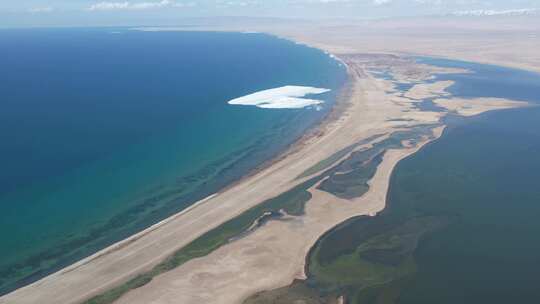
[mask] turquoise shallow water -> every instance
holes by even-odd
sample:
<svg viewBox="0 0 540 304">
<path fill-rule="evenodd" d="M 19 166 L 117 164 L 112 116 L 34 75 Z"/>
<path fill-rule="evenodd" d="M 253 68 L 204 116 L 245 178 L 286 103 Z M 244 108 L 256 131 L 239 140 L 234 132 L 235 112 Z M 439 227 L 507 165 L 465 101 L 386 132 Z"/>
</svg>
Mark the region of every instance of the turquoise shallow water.
<svg viewBox="0 0 540 304">
<path fill-rule="evenodd" d="M 323 52 L 263 34 L 171 32 L 141 32 L 121 29 L 34 29 L 32 30 L 0 30 L 2 110 L 0 114 L 0 232 L 0 293 L 40 277 L 102 248 L 180 210 L 222 188 L 280 152 L 327 114 L 346 76 L 342 66 Z M 333 91 L 317 97 L 327 101 L 321 109 L 267 109 L 227 105 L 228 100 L 257 91 L 286 85 L 298 85 L 328 88 Z"/>
</svg>

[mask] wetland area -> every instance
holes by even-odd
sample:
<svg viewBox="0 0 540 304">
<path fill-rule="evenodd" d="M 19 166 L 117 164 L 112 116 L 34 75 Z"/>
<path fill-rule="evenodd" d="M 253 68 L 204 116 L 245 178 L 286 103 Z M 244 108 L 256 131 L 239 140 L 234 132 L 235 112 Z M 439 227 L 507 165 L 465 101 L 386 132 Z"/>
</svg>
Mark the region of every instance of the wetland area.
<svg viewBox="0 0 540 304">
<path fill-rule="evenodd" d="M 304 303 L 335 303 L 343 298 L 346 303 L 476 303 L 480 302 L 509 303 L 518 298 L 527 302 L 540 301 L 540 293 L 535 285 L 540 247 L 537 237 L 540 232 L 540 192 L 537 187 L 540 176 L 540 108 L 534 107 L 491 112 L 468 118 L 447 117 L 445 133 L 439 139 L 425 146 L 418 152 L 401 161 L 395 168 L 390 181 L 386 208 L 376 216 L 360 216 L 347 220 L 322 236 L 309 253 L 306 266 L 307 280 L 296 280 L 291 286 L 257 294 L 244 303 L 288 303 L 296 299 Z M 436 77 L 457 82 L 447 90 L 455 97 L 502 97 L 534 103 L 540 102 L 540 75 L 511 69 L 445 60 L 419 59 L 430 64 L 470 69 L 470 73 Z"/>
</svg>

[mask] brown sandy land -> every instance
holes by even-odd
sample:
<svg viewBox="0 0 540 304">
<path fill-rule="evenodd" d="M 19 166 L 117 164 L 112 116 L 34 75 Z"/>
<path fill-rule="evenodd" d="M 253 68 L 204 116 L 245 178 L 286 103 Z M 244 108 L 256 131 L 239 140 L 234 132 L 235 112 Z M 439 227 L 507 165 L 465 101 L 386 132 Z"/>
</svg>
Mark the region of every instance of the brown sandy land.
<svg viewBox="0 0 540 304">
<path fill-rule="evenodd" d="M 343 114 L 340 119 L 329 125 L 324 134 L 309 141 L 300 149 L 231 188 L 192 207 L 188 212 L 184 212 L 147 230 L 28 286 L 22 288 L 0 298 L 0 303 L 77 303 L 123 282 L 139 273 L 147 270 L 202 234 L 266 199 L 276 196 L 301 181 L 294 181 L 294 178 L 313 165 L 352 143 L 376 134 L 387 132 L 394 123 L 385 121 L 389 118 L 400 117 L 401 109 L 392 103 L 378 102 L 385 98 L 385 94 L 377 88 L 376 81 L 366 80 L 363 85 L 370 85 L 369 98 L 364 98 L 365 93 L 357 89 L 350 106 Z"/>
<path fill-rule="evenodd" d="M 351 20 L 322 21 L 309 25 L 268 29 L 269 32 L 324 49 L 335 54 L 358 53 L 377 53 L 414 54 L 459 59 L 483 63 L 487 63 L 519 68 L 540 72 L 540 18 L 533 16 L 449 17 L 422 17 L 387 19 L 367 21 Z"/>
<path fill-rule="evenodd" d="M 193 260 L 156 278 L 150 283 L 138 289 L 133 290 L 120 299 L 117 303 L 187 303 L 240 303 L 246 298 L 257 292 L 281 287 L 289 284 L 296 278 L 305 278 L 304 269 L 305 258 L 310 248 L 323 233 L 344 220 L 357 215 L 374 215 L 384 208 L 390 176 L 393 168 L 400 160 L 416 151 L 429 140 L 426 139 L 418 145 L 396 150 L 390 150 L 385 156 L 370 184 L 369 192 L 359 198 L 351 200 L 340 199 L 326 192 L 311 188 L 312 198 L 306 205 L 306 212 L 304 216 L 271 221 L 251 234 L 220 248 L 207 256 Z M 388 131 L 392 129 L 389 119 L 400 117 L 421 117 L 411 125 L 427 122 L 437 122 L 442 114 L 433 112 L 422 112 L 414 108 L 414 102 L 404 103 L 393 102 L 393 95 L 385 93 L 391 85 L 386 81 L 370 79 L 359 79 L 356 86 L 358 94 L 354 95 L 354 105 L 365 105 L 360 108 L 371 117 L 370 121 L 364 121 L 361 112 L 352 112 L 348 119 L 352 128 L 369 128 L 370 123 L 384 124 L 383 120 L 390 124 Z M 512 105 L 508 102 L 496 104 L 477 110 L 477 113 Z M 434 138 L 440 137 L 444 127 L 434 129 Z M 438 86 L 433 86 L 436 90 L 432 95 L 438 94 Z M 476 102 L 467 106 L 474 107 Z"/>
<path fill-rule="evenodd" d="M 454 81 L 436 81 L 438 82 L 423 84 L 417 84 L 415 85 L 403 95 L 403 97 L 415 100 L 421 100 L 425 99 L 440 96 L 440 97 L 447 96 L 451 95 L 445 90 L 449 87 L 454 84 Z"/>
<path fill-rule="evenodd" d="M 387 184 L 393 167 L 401 159 L 419 148 L 414 148 L 390 151 L 385 156 L 375 176 L 371 181 L 371 189 L 367 194 L 355 200 L 343 200 L 313 187 L 310 191 L 314 196 L 306 205 L 306 212 L 304 216 L 287 220 L 271 221 L 248 236 L 220 248 L 207 256 L 193 260 L 156 278 L 148 284 L 132 291 L 120 298 L 119 303 L 237 303 L 256 292 L 288 285 L 295 278 L 302 278 L 305 258 L 308 251 L 320 235 L 342 221 L 355 215 L 374 214 L 384 208 Z M 413 110 L 412 103 L 407 106 L 393 103 L 385 91 L 389 85 L 387 81 L 370 79 L 358 79 L 355 90 L 353 105 L 343 126 L 342 133 L 334 135 L 350 137 L 357 132 L 365 134 L 366 130 L 374 130 L 369 134 L 376 134 L 382 130 L 391 131 L 394 124 L 390 119 L 401 117 L 404 109 Z M 424 112 L 423 116 L 431 116 L 431 122 L 437 122 L 440 114 L 432 112 Z"/>
<path fill-rule="evenodd" d="M 384 208 L 388 182 L 392 169 L 399 160 L 417 150 L 417 148 L 399 150 L 393 150 L 386 154 L 376 174 L 370 183 L 371 189 L 366 195 L 354 200 L 339 199 L 329 193 L 311 188 L 313 197 L 306 206 L 306 215 L 289 220 L 271 221 L 247 237 L 223 247 L 203 258 L 193 260 L 176 269 L 158 277 L 148 285 L 132 291 L 120 299 L 117 303 L 238 303 L 256 292 L 285 286 L 291 283 L 294 278 L 303 278 L 305 257 L 311 247 L 322 234 L 337 224 L 352 216 L 366 214 L 375 214 Z"/>
<path fill-rule="evenodd" d="M 305 20 L 282 20 L 271 22 L 244 22 L 239 17 L 233 22 L 225 20 L 214 22 L 212 26 L 204 26 L 183 28 L 187 30 L 218 30 L 267 32 L 323 49 L 336 55 L 354 53 L 375 53 L 412 54 L 441 57 L 508 66 L 540 72 L 540 18 L 536 16 L 494 16 L 472 17 L 438 16 L 434 17 L 393 18 L 374 20 L 333 19 L 313 21 Z"/>
<path fill-rule="evenodd" d="M 464 116 L 473 116 L 489 110 L 495 108 L 499 109 L 503 109 L 521 107 L 529 106 L 529 104 L 525 102 L 513 101 L 505 99 L 497 98 L 476 98 L 472 99 L 454 98 L 449 99 L 435 99 L 434 103 L 458 114 Z"/>
<path fill-rule="evenodd" d="M 437 105 L 446 109 L 446 111 L 455 113 L 462 116 L 474 116 L 490 110 L 498 110 L 530 106 L 528 102 L 517 101 L 501 98 L 461 98 L 453 97 L 445 90 L 455 82 L 451 81 L 438 81 L 431 83 L 419 84 L 415 85 L 401 96 L 394 96 L 391 100 L 398 103 L 403 103 L 418 102 L 425 99 L 434 98 L 433 102 Z M 403 117 L 409 119 L 421 120 L 423 118 L 414 116 L 414 111 Z"/>
</svg>

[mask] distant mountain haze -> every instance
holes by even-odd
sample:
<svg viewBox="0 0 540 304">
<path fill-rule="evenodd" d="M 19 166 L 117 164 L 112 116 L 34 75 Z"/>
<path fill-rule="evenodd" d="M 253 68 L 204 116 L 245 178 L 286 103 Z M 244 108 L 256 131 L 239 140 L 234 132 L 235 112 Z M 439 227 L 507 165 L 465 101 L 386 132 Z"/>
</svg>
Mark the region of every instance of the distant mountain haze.
<svg viewBox="0 0 540 304">
<path fill-rule="evenodd" d="M 23 1 L 5 0 L 0 2 L 0 27 L 49 26 L 107 26 L 130 25 L 172 25 L 179 24 L 181 19 L 199 17 L 234 16 L 314 19 L 329 18 L 344 18 L 367 19 L 407 16 L 429 16 L 446 15 L 469 16 L 526 15 L 537 14 L 540 7 L 540 0 L 494 0 L 488 1 L 466 0 L 263 0 L 70 0 L 29 0 Z"/>
</svg>

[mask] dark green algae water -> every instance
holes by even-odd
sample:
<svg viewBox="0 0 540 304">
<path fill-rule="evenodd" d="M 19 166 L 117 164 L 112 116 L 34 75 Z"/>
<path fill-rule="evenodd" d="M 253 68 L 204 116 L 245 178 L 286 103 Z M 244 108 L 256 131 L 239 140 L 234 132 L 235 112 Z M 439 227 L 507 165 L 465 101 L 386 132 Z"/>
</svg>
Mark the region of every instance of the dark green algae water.
<svg viewBox="0 0 540 304">
<path fill-rule="evenodd" d="M 444 77 L 456 81 L 456 85 L 450 88 L 450 92 L 458 96 L 471 97 L 501 97 L 531 102 L 535 107 L 493 112 L 459 122 L 452 123 L 441 139 L 429 145 L 397 166 L 391 182 L 388 203 L 392 206 L 403 204 L 413 204 L 413 208 L 427 214 L 440 214 L 452 218 L 447 226 L 425 236 L 414 253 L 417 269 L 416 274 L 406 281 L 395 303 L 507 303 L 515 301 L 533 303 L 540 301 L 540 291 L 537 286 L 540 261 L 540 127 L 540 74 L 487 65 L 481 65 L 443 60 L 434 60 L 428 63 L 459 66 L 471 69 L 474 74 Z"/>
<path fill-rule="evenodd" d="M 540 263 L 540 190 L 538 186 L 540 175 L 540 108 L 532 108 L 491 113 L 449 129 L 440 141 L 428 146 L 417 154 L 399 164 L 392 179 L 389 200 L 391 206 L 407 204 L 418 213 L 446 217 L 450 219 L 447 226 L 424 236 L 413 254 L 417 266 L 416 273 L 402 284 L 396 303 L 507 303 L 516 301 L 533 303 L 540 301 L 540 292 L 537 285 Z"/>
<path fill-rule="evenodd" d="M 398 164 L 391 180 L 387 208 L 375 218 L 359 218 L 350 220 L 323 237 L 310 257 L 310 278 L 307 283 L 324 294 L 345 293 L 350 303 L 507 303 L 518 299 L 533 303 L 540 300 L 540 293 L 537 287 L 537 276 L 539 272 L 540 244 L 538 237 L 540 230 L 540 190 L 538 186 L 540 163 L 540 134 L 539 129 L 540 107 L 496 112 L 454 123 L 441 138 Z"/>
<path fill-rule="evenodd" d="M 540 74 L 493 66 L 431 58 L 418 58 L 419 61 L 442 66 L 469 68 L 474 73 L 453 75 L 438 75 L 437 80 L 452 79 L 457 83 L 448 90 L 457 97 L 500 97 L 530 101 L 535 107 L 491 112 L 472 118 L 448 117 L 448 126 L 441 138 L 429 144 L 397 165 L 391 179 L 386 209 L 375 217 L 359 217 L 348 220 L 322 236 L 308 256 L 308 280 L 295 283 L 289 287 L 251 298 L 247 303 L 280 303 L 300 299 L 308 303 L 334 303 L 337 295 L 345 295 L 346 303 L 408 304 L 435 303 L 540 303 L 538 280 L 540 269 L 540 110 Z"/>
</svg>

